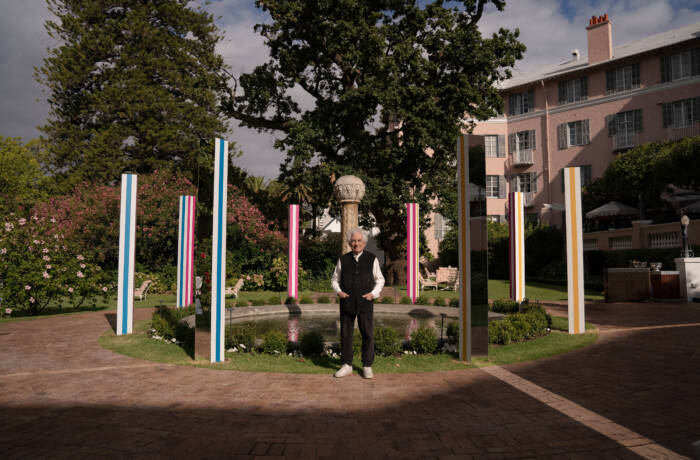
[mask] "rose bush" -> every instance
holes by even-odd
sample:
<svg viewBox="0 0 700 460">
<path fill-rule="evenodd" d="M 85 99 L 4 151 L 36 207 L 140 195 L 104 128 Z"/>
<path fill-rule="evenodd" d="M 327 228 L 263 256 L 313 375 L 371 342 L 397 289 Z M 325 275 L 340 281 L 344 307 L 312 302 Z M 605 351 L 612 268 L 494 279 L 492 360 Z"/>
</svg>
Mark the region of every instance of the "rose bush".
<svg viewBox="0 0 700 460">
<path fill-rule="evenodd" d="M 75 308 L 79 308 L 87 302 L 91 303 L 100 297 L 105 298 L 113 292 L 114 280 L 92 261 L 92 256 L 76 246 L 61 233 L 55 230 L 56 220 L 32 214 L 26 217 L 11 213 L 5 220 L 0 231 L 0 295 L 2 299 L 2 308 L 10 308 L 36 315 L 53 303 L 60 309 L 66 301 Z"/>
</svg>

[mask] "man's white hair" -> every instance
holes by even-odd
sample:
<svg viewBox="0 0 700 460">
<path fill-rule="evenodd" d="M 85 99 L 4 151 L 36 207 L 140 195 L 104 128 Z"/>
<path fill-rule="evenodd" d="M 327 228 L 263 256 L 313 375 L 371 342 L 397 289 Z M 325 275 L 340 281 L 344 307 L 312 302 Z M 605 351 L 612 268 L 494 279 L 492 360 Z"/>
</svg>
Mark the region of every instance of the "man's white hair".
<svg viewBox="0 0 700 460">
<path fill-rule="evenodd" d="M 353 235 L 357 233 L 361 234 L 363 240 L 366 244 L 368 241 L 368 232 L 364 229 L 360 227 L 359 227 L 352 229 L 348 236 L 348 241 L 349 243 L 352 238 L 352 234 Z"/>
</svg>

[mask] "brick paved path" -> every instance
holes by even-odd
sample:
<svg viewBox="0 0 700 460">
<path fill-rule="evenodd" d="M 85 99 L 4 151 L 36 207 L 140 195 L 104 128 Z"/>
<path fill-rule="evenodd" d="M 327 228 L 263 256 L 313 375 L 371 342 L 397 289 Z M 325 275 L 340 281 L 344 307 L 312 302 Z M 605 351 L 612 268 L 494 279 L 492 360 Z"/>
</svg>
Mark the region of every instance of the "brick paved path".
<svg viewBox="0 0 700 460">
<path fill-rule="evenodd" d="M 439 373 L 379 375 L 369 382 L 356 375 L 342 379 L 316 375 L 259 374 L 176 367 L 140 361 L 111 353 L 100 348 L 96 340 L 110 325 L 105 313 L 93 313 L 0 324 L 0 458 L 86 457 L 267 458 L 664 458 L 680 455 L 692 456 L 691 444 L 700 438 L 700 304 L 588 304 L 587 321 L 601 325 L 601 340 L 584 350 L 525 364 Z M 136 310 L 137 320 L 149 317 L 149 310 Z M 550 311 L 565 313 L 565 306 L 551 304 Z"/>
</svg>

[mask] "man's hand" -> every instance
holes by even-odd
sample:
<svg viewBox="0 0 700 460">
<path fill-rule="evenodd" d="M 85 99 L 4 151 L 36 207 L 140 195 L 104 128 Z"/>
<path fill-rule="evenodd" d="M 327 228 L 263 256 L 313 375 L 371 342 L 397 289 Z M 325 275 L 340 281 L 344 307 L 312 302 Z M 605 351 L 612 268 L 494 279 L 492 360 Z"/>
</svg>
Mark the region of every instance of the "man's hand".
<svg viewBox="0 0 700 460">
<path fill-rule="evenodd" d="M 342 291 L 338 293 L 338 296 L 341 298 L 346 298 L 350 296 L 346 293 Z"/>
<path fill-rule="evenodd" d="M 374 299 L 374 295 L 370 292 L 371 293 L 364 294 L 362 297 L 367 300 L 370 301 L 372 301 Z"/>
</svg>

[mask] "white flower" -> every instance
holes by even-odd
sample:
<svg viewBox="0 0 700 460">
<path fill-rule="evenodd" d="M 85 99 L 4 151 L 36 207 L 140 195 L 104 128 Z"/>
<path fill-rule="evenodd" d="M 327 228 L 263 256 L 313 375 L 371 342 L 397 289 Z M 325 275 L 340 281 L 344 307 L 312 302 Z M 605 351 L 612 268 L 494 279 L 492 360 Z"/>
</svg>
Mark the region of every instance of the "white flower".
<svg viewBox="0 0 700 460">
<path fill-rule="evenodd" d="M 0 250 L 0 254 L 4 254 L 3 255 L 7 253 L 7 249 L 5 248 L 1 248 Z"/>
<path fill-rule="evenodd" d="M 77 255 L 76 259 L 82 261 L 84 260 L 84 256 L 80 255 Z"/>
<path fill-rule="evenodd" d="M 25 290 L 29 291 L 30 289 L 31 291 L 31 286 L 29 285 L 25 285 Z"/>
<path fill-rule="evenodd" d="M 83 263 L 81 263 L 80 266 L 83 270 L 84 269 L 86 268 L 86 265 Z"/>
<path fill-rule="evenodd" d="M 69 287 L 68 290 L 69 293 L 73 293 L 74 291 L 73 287 Z"/>
<path fill-rule="evenodd" d="M 45 266 L 47 270 L 48 270 L 52 268 L 52 265 L 48 264 L 45 265 L 47 266 Z"/>
<path fill-rule="evenodd" d="M 52 217 L 50 220 L 51 223 L 56 223 L 56 219 Z"/>
<path fill-rule="evenodd" d="M 105 286 L 103 286 L 102 289 L 103 292 L 107 292 L 108 290 L 109 289 Z"/>
<path fill-rule="evenodd" d="M 9 315 L 11 314 L 13 310 L 10 308 L 6 308 L 5 310 L 5 314 Z"/>
<path fill-rule="evenodd" d="M 176 342 L 176 339 L 175 338 L 171 338 L 171 342 L 174 343 Z"/>
<path fill-rule="evenodd" d="M 47 254 L 49 251 L 49 249 L 47 248 L 43 248 L 42 251 L 42 253 Z"/>
<path fill-rule="evenodd" d="M 44 271 L 42 275 L 44 279 L 49 279 L 50 277 L 51 276 L 47 273 L 49 272 Z"/>
<path fill-rule="evenodd" d="M 18 221 L 19 225 L 22 226 L 26 224 L 26 219 L 24 218 L 20 218 Z"/>
<path fill-rule="evenodd" d="M 85 275 L 80 271 L 78 271 L 77 273 L 76 271 L 76 276 L 79 278 L 84 278 Z"/>
<path fill-rule="evenodd" d="M 49 256 L 45 255 L 42 258 L 43 260 L 47 262 L 51 260 L 51 258 Z"/>
<path fill-rule="evenodd" d="M 30 303 L 35 303 L 35 299 L 32 297 L 29 298 Z"/>
<path fill-rule="evenodd" d="M 33 244 L 40 244 L 40 241 L 35 239 L 34 241 L 33 239 Z"/>
</svg>

